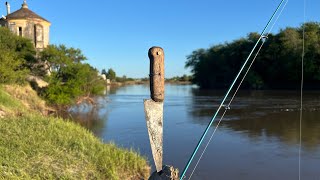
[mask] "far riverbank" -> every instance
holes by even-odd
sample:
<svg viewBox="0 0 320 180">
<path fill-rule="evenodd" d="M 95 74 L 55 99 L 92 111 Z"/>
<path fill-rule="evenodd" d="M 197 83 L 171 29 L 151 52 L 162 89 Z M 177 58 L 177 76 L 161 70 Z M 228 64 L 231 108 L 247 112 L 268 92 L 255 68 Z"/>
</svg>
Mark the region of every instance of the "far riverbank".
<svg viewBox="0 0 320 180">
<path fill-rule="evenodd" d="M 131 81 L 117 82 L 112 82 L 109 84 L 107 84 L 108 86 L 115 87 L 119 86 L 134 85 L 149 84 L 150 83 L 149 80 L 135 80 Z M 193 83 L 190 81 L 178 81 L 166 80 L 165 82 L 166 84 L 177 85 L 190 85 Z"/>
</svg>

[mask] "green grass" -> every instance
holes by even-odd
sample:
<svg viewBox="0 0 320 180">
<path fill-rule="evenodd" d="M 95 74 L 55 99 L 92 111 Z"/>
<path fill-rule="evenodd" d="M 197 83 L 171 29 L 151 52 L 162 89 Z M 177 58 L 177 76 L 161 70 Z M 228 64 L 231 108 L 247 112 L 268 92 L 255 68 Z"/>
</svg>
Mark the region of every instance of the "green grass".
<svg viewBox="0 0 320 180">
<path fill-rule="evenodd" d="M 131 150 L 127 150 L 116 147 L 114 144 L 104 144 L 90 132 L 76 124 L 65 120 L 56 118 L 43 116 L 39 113 L 29 112 L 23 109 L 24 104 L 13 98 L 0 87 L 0 107 L 4 112 L 21 110 L 23 113 L 18 113 L 6 114 L 4 118 L 0 119 L 0 179 L 120 179 L 147 179 L 150 169 L 145 158 L 142 157 L 137 153 Z"/>
<path fill-rule="evenodd" d="M 22 106 L 18 101 L 13 99 L 8 93 L 3 90 L 3 87 L 0 87 L 0 107 L 5 108 L 8 110 L 11 109 L 15 109 L 15 110 L 22 107 Z"/>
</svg>

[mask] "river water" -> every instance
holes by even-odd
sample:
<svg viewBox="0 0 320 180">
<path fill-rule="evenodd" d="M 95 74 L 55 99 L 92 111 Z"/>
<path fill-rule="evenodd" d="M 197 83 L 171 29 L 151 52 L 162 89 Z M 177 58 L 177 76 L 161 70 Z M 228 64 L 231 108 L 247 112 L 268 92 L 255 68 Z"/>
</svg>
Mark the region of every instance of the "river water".
<svg viewBox="0 0 320 180">
<path fill-rule="evenodd" d="M 207 180 L 211 179 L 224 180 L 271 180 L 298 179 L 299 169 L 299 110 L 300 104 L 298 91 L 241 91 L 235 99 L 209 145 L 191 179 Z M 147 157 L 154 171 L 153 162 L 144 115 L 143 100 L 149 98 L 149 85 L 133 85 L 114 89 L 110 89 L 106 92 L 106 96 L 97 98 L 99 105 L 94 108 L 84 105 L 71 108 L 71 116 L 81 124 L 89 129 L 106 143 L 113 142 L 119 146 L 137 150 L 143 155 Z M 173 165 L 182 171 L 202 134 L 223 98 L 225 91 L 216 91 L 200 90 L 196 87 L 191 85 L 166 85 L 166 93 L 164 105 L 164 164 Z M 301 173 L 301 179 L 311 180 L 320 178 L 320 91 L 306 91 L 304 95 L 302 130 Z M 199 156 L 198 154 L 187 173 L 188 178 Z M 217 123 L 214 123 L 209 132 L 210 137 Z M 204 142 L 208 141 L 207 137 Z"/>
</svg>

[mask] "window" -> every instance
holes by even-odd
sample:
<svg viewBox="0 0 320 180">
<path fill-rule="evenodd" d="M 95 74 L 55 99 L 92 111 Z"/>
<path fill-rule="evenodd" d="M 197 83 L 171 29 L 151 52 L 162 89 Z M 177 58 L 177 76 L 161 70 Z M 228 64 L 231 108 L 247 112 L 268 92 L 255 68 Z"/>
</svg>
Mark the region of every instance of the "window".
<svg viewBox="0 0 320 180">
<path fill-rule="evenodd" d="M 36 48 L 37 44 L 37 31 L 36 33 L 37 29 L 35 24 L 34 26 L 34 44 Z"/>
<path fill-rule="evenodd" d="M 35 24 L 37 25 L 34 25 L 34 43 L 36 48 L 43 48 L 43 26 L 39 24 Z"/>
<path fill-rule="evenodd" d="M 43 40 L 43 27 L 40 25 L 36 25 L 36 39 L 39 43 L 39 41 L 42 42 Z"/>
<path fill-rule="evenodd" d="M 18 35 L 21 36 L 22 36 L 22 27 L 19 27 L 19 30 Z"/>
</svg>

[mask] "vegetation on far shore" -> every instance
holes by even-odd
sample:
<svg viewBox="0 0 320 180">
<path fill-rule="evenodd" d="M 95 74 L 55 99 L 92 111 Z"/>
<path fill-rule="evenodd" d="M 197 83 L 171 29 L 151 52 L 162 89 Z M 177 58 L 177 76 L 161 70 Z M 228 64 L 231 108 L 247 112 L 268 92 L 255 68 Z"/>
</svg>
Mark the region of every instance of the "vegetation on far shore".
<svg viewBox="0 0 320 180">
<path fill-rule="evenodd" d="M 296 28 L 288 27 L 275 34 L 270 34 L 244 82 L 242 88 L 253 89 L 298 89 L 301 79 L 301 66 L 303 27 L 305 27 L 305 55 L 304 68 L 305 88 L 314 89 L 320 89 L 320 23 L 316 22 L 309 22 Z M 199 49 L 191 53 L 187 58 L 186 67 L 191 69 L 193 76 L 193 82 L 203 88 L 228 88 L 249 54 L 254 45 L 260 36 L 258 33 L 250 33 L 247 37 L 234 40 L 233 42 L 215 45 L 207 49 Z"/>
<path fill-rule="evenodd" d="M 104 74 L 106 78 L 110 80 L 110 85 L 113 86 L 131 85 L 142 84 L 148 84 L 149 82 L 149 77 L 141 78 L 131 78 L 124 75 L 125 76 L 120 77 L 116 76 L 116 72 L 111 68 L 106 71 L 104 68 L 101 73 L 103 76 Z M 174 84 L 191 84 L 192 78 L 192 76 L 184 74 L 185 75 L 180 76 L 176 76 L 169 78 L 165 78 L 165 82 L 167 83 Z"/>
</svg>

